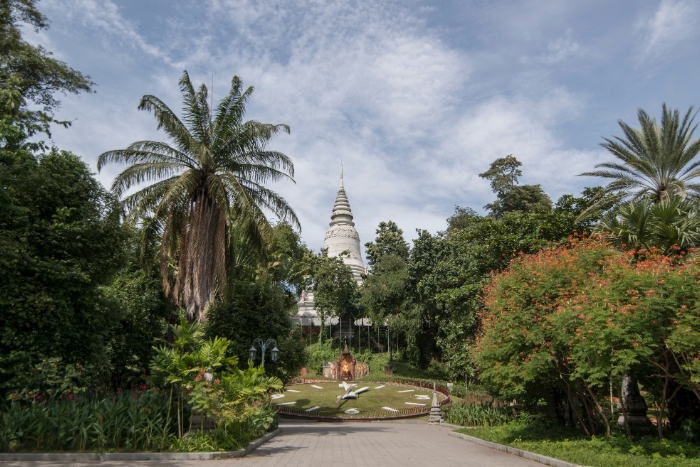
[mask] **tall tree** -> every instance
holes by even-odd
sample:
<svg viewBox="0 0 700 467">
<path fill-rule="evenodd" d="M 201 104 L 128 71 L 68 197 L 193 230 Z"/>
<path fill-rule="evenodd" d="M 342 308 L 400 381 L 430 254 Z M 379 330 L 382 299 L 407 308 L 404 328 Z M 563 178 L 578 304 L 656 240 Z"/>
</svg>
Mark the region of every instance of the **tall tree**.
<svg viewBox="0 0 700 467">
<path fill-rule="evenodd" d="M 538 209 L 551 209 L 551 200 L 539 185 L 518 185 L 518 178 L 523 175 L 519 167 L 523 164 L 510 154 L 504 158 L 500 158 L 491 163 L 489 170 L 478 175 L 489 180 L 493 191 L 497 196 L 497 200 L 484 207 L 491 211 L 491 215 L 495 217 L 502 217 L 505 213 L 518 211 L 527 212 Z"/>
<path fill-rule="evenodd" d="M 617 121 L 625 137 L 604 138 L 605 142 L 600 144 L 615 157 L 618 161 L 598 164 L 594 167 L 602 169 L 580 175 L 606 178 L 613 180 L 604 189 L 599 202 L 590 209 L 598 209 L 602 203 L 613 201 L 619 203 L 624 201 L 648 198 L 655 203 L 677 196 L 682 198 L 700 196 L 700 185 L 694 181 L 700 176 L 700 161 L 694 161 L 700 150 L 700 138 L 693 140 L 693 134 L 698 125 L 693 125 L 695 116 L 692 106 L 681 120 L 679 109 L 671 110 L 663 103 L 660 124 L 642 109 L 638 110 L 639 129 L 632 127 L 621 120 Z"/>
<path fill-rule="evenodd" d="M 37 157 L 21 150 L 2 157 L 3 189 L 10 199 L 8 206 L 0 206 L 0 272 L 2 291 L 0 299 L 0 391 L 28 387 L 19 381 L 32 375 L 35 363 L 47 358 L 58 358 L 64 363 L 91 364 L 104 363 L 106 342 L 114 317 L 106 308 L 100 286 L 107 284 L 123 263 L 126 235 L 119 222 L 119 205 L 92 175 L 88 167 L 75 155 L 58 151 Z"/>
<path fill-rule="evenodd" d="M 184 101 L 184 122 L 161 100 L 151 95 L 143 96 L 138 109 L 154 113 L 159 128 L 165 131 L 172 144 L 155 141 L 137 141 L 124 149 L 105 152 L 98 159 L 98 171 L 109 163 L 121 163 L 130 165 L 113 181 L 112 190 L 120 199 L 133 187 L 143 182 L 156 182 L 123 199 L 130 221 L 144 221 L 162 236 L 160 256 L 162 278 L 165 291 L 180 306 L 185 308 L 190 318 L 204 320 L 206 311 L 217 294 L 222 294 L 227 286 L 227 251 L 233 222 L 257 245 L 269 244 L 272 239 L 272 228 L 265 214 L 265 209 L 298 228 L 299 223 L 295 213 L 283 198 L 264 186 L 268 182 L 285 179 L 293 181 L 294 167 L 290 158 L 279 152 L 267 149 L 270 140 L 280 132 L 289 132 L 288 125 L 243 121 L 245 107 L 253 91 L 252 86 L 243 91 L 243 83 L 237 76 L 233 76 L 230 92 L 214 109 L 210 109 L 207 87 L 203 84 L 196 92 L 186 70 L 179 82 Z"/>
<path fill-rule="evenodd" d="M 343 262 L 342 257 L 329 257 L 325 248 L 321 254 L 310 258 L 313 281 L 315 305 L 321 321 L 321 331 L 319 335 L 319 341 L 323 339 L 326 318 L 338 316 L 341 320 L 355 317 L 359 300 L 357 283 L 353 277 L 351 269 Z"/>
<path fill-rule="evenodd" d="M 56 92 L 71 93 L 90 92 L 94 84 L 89 77 L 70 67 L 65 62 L 52 58 L 52 53 L 41 46 L 35 46 L 28 43 L 22 38 L 21 23 L 29 25 L 37 32 L 48 28 L 48 20 L 36 7 L 37 0 L 1 0 L 0 5 L 0 93 L 2 104 L 11 104 L 3 107 L 10 112 L 3 112 L 3 120 L 6 125 L 8 118 L 28 136 L 41 132 L 49 133 L 49 124 L 53 122 L 53 114 L 60 106 L 60 101 L 55 96 Z M 23 140 L 2 138 L 2 146 L 15 150 Z M 41 109 L 29 108 L 30 103 Z M 69 122 L 57 122 L 67 126 Z"/>
<path fill-rule="evenodd" d="M 407 260 L 409 252 L 409 247 L 403 236 L 403 230 L 399 228 L 395 222 L 390 220 L 387 222 L 381 221 L 376 231 L 377 236 L 374 242 L 369 242 L 365 243 L 366 253 L 366 257 L 370 266 L 374 266 L 380 257 L 388 255 L 395 255 Z"/>
</svg>

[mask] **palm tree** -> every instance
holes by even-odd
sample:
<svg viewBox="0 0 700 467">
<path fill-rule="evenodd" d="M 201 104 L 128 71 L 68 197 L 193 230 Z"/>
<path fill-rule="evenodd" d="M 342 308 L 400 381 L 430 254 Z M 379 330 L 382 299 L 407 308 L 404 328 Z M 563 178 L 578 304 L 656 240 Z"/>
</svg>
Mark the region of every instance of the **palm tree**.
<svg viewBox="0 0 700 467">
<path fill-rule="evenodd" d="M 682 198 L 700 196 L 700 185 L 693 181 L 700 176 L 700 161 L 693 161 L 700 151 L 700 139 L 691 140 L 697 125 L 693 126 L 694 116 L 692 106 L 681 121 L 679 110 L 671 110 L 663 103 L 662 121 L 660 125 L 642 109 L 638 109 L 638 119 L 642 129 L 635 129 L 620 120 L 619 124 L 625 137 L 606 138 L 601 145 L 616 157 L 619 161 L 602 163 L 595 166 L 601 170 L 580 174 L 580 176 L 592 176 L 613 179 L 602 191 L 598 202 L 585 211 L 582 216 L 598 209 L 605 204 L 617 204 L 646 197 L 655 203 L 677 196 Z"/>
<path fill-rule="evenodd" d="M 696 247 L 700 244 L 700 213 L 696 204 L 688 200 L 682 200 L 679 196 L 656 203 L 648 199 L 642 199 L 619 206 L 617 210 L 609 213 L 603 218 L 596 229 L 601 232 L 614 244 L 635 250 L 637 254 L 642 250 L 650 251 L 657 247 L 664 255 L 670 255 Z"/>
<path fill-rule="evenodd" d="M 155 96 L 145 95 L 137 108 L 153 112 L 158 124 L 168 135 L 171 144 L 155 141 L 138 141 L 123 149 L 104 152 L 98 158 L 98 171 L 110 162 L 130 165 L 114 179 L 111 190 L 120 199 L 132 188 L 144 182 L 153 183 L 122 199 L 128 222 L 142 222 L 146 232 L 156 233 L 161 236 L 160 259 L 164 289 L 177 305 L 183 307 L 191 319 L 203 320 L 207 309 L 217 294 L 222 295 L 227 286 L 227 266 L 233 228 L 241 230 L 257 245 L 268 244 L 272 232 L 265 210 L 299 228 L 299 223 L 295 213 L 283 198 L 264 186 L 268 182 L 286 179 L 293 181 L 294 167 L 290 158 L 280 152 L 268 150 L 268 142 L 281 131 L 289 133 L 289 127 L 244 120 L 245 106 L 253 91 L 253 86 L 243 91 L 242 81 L 234 75 L 229 94 L 212 110 L 208 104 L 208 90 L 203 84 L 196 92 L 186 70 L 179 82 L 184 101 L 183 121 L 164 103 Z"/>
</svg>

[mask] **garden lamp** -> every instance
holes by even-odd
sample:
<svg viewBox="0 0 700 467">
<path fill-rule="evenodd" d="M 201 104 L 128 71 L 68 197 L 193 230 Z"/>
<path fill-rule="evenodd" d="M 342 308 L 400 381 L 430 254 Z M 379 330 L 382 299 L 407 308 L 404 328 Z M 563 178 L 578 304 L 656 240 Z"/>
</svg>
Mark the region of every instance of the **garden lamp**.
<svg viewBox="0 0 700 467">
<path fill-rule="evenodd" d="M 268 347 L 274 344 L 274 348 L 271 351 L 271 358 L 272 362 L 276 362 L 278 358 L 279 352 L 276 341 L 273 339 L 269 339 L 264 342 L 261 339 L 257 338 L 253 342 L 250 350 L 249 351 L 249 356 L 250 360 L 254 361 L 257 355 L 256 344 L 260 347 L 262 351 L 261 362 L 261 366 L 264 367 L 265 361 L 265 354 Z"/>
</svg>

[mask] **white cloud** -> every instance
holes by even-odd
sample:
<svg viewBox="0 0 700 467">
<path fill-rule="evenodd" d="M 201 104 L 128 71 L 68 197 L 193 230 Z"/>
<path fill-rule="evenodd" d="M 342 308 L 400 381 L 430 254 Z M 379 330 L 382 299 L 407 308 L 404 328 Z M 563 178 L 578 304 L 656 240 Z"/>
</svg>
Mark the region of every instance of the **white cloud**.
<svg viewBox="0 0 700 467">
<path fill-rule="evenodd" d="M 645 44 L 643 52 L 643 58 L 655 57 L 668 50 L 673 46 L 698 34 L 698 27 L 700 16 L 700 5 L 696 1 L 674 0 L 662 0 L 652 17 L 642 20 L 638 27 L 642 30 Z"/>
<path fill-rule="evenodd" d="M 571 27 L 565 31 L 563 36 L 550 40 L 547 44 L 546 50 L 538 55 L 534 56 L 526 55 L 520 58 L 521 64 L 540 64 L 551 65 L 560 63 L 571 59 L 584 57 L 592 54 L 582 46 L 573 37 L 573 33 Z"/>
<path fill-rule="evenodd" d="M 555 131 L 560 122 L 574 118 L 586 104 L 581 98 L 562 87 L 535 88 L 527 81 L 510 90 L 492 89 L 488 97 L 476 99 L 467 88 L 480 59 L 447 45 L 399 3 L 312 1 L 255 2 L 244 0 L 213 0 L 210 4 L 173 14 L 155 42 L 150 43 L 113 3 L 83 0 L 66 8 L 65 16 L 83 28 L 91 28 L 107 49 L 112 42 L 126 41 L 141 54 L 134 63 L 156 58 L 146 89 L 130 89 L 128 98 L 122 90 L 102 87 L 96 96 L 66 99 L 64 112 L 81 116 L 72 129 L 55 134 L 58 145 L 75 150 L 93 164 L 98 154 L 143 138 L 163 139 L 149 116 L 134 109 L 140 94 L 155 93 L 175 109 L 180 109 L 177 81 L 181 69 L 187 68 L 195 80 L 209 82 L 215 73 L 215 95 L 220 98 L 233 73 L 256 87 L 247 118 L 291 125 L 292 135 L 280 137 L 273 145 L 295 160 L 297 185 L 281 184 L 271 187 L 287 197 L 301 219 L 304 238 L 313 249 L 321 246 L 337 188 L 340 157 L 345 161 L 345 184 L 363 243 L 372 240 L 377 223 L 392 218 L 413 238 L 415 229 L 442 230 L 455 204 L 477 208 L 492 200 L 488 184 L 477 176 L 496 158 L 512 153 L 525 163 L 523 183 L 539 183 L 554 196 L 570 191 L 574 175 L 590 168 L 599 154 L 567 149 Z M 541 59 L 555 64 L 581 52 L 570 33 L 552 42 Z M 131 72 L 144 73 L 135 65 L 124 69 L 120 82 L 128 83 Z M 119 167 L 113 166 L 99 176 L 108 185 Z M 199 27 L 183 26 L 187 21 Z"/>
<path fill-rule="evenodd" d="M 49 0 L 41 5 L 43 9 L 50 11 L 52 17 L 58 17 L 81 25 L 88 28 L 99 30 L 104 34 L 102 38 L 104 46 L 109 48 L 112 53 L 123 54 L 121 47 L 136 48 L 148 56 L 168 62 L 169 58 L 161 48 L 148 42 L 138 31 L 134 23 L 125 19 L 122 15 L 117 5 L 112 0 L 72 0 L 68 6 L 59 0 Z"/>
</svg>

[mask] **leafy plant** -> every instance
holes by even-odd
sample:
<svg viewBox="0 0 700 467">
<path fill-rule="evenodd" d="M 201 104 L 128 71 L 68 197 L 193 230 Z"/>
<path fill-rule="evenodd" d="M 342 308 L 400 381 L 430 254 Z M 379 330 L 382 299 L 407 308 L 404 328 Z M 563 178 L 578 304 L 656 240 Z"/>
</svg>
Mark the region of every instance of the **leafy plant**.
<svg viewBox="0 0 700 467">
<path fill-rule="evenodd" d="M 491 403 L 484 402 L 479 404 L 448 406 L 444 409 L 445 416 L 445 420 L 450 423 L 465 426 L 494 426 L 504 424 L 510 422 L 513 418 L 512 408 L 500 406 L 494 407 Z"/>
</svg>

